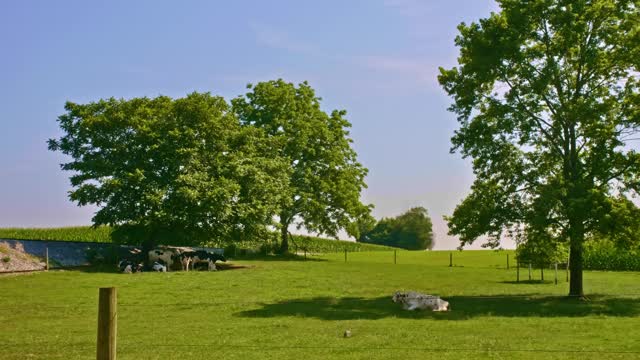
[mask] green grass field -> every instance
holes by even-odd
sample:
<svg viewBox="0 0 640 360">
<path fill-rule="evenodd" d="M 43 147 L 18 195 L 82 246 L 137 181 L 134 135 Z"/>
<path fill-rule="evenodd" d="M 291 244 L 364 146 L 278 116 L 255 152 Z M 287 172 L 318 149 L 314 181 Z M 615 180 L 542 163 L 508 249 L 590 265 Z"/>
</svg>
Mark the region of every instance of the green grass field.
<svg viewBox="0 0 640 360">
<path fill-rule="evenodd" d="M 567 299 L 568 286 L 562 271 L 558 286 L 553 283 L 553 271 L 545 271 L 546 283 L 515 283 L 516 269 L 506 269 L 506 252 L 465 251 L 454 253 L 454 267 L 449 267 L 449 252 L 398 252 L 398 264 L 393 265 L 393 252 L 349 253 L 345 264 L 343 254 L 328 254 L 305 261 L 268 259 L 231 262 L 244 268 L 214 272 L 191 272 L 124 274 L 84 271 L 60 271 L 0 277 L 0 358 L 5 359 L 95 359 L 98 287 L 118 287 L 118 359 L 381 359 L 638 359 L 640 352 L 640 273 L 585 272 L 585 285 L 590 301 Z M 406 312 L 390 301 L 391 293 L 401 289 L 437 294 L 449 301 L 453 311 L 446 313 Z M 352 330 L 352 338 L 342 338 L 345 329 Z M 526 270 L 521 270 L 521 279 L 528 277 Z"/>
</svg>

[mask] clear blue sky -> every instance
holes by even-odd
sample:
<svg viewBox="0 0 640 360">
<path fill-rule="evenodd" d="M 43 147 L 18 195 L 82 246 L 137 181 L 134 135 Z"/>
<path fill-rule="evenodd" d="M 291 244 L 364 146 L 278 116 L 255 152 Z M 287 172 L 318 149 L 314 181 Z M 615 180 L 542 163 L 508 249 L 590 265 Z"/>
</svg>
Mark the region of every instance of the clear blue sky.
<svg viewBox="0 0 640 360">
<path fill-rule="evenodd" d="M 67 200 L 68 175 L 58 168 L 64 158 L 47 150 L 46 139 L 61 135 L 55 119 L 63 112 L 64 101 L 87 102 L 101 98 L 167 95 L 179 97 L 193 91 L 208 91 L 230 98 L 243 94 L 247 83 L 279 78 L 295 82 L 308 80 L 322 98 L 324 109 L 346 109 L 353 125 L 352 136 L 360 159 L 370 170 L 364 201 L 376 204 L 375 217 L 394 216 L 413 206 L 425 206 L 432 216 L 438 249 L 454 249 L 458 241 L 448 236 L 442 216 L 450 213 L 468 191 L 473 175 L 468 162 L 449 152 L 449 139 L 457 126 L 454 115 L 445 111 L 450 102 L 435 80 L 438 66 L 450 67 L 456 64 L 457 51 L 453 43 L 458 23 L 478 20 L 498 8 L 491 0 L 233 1 L 8 1 L 0 2 L 0 185 L 0 226 L 55 226 L 89 224 L 94 208 L 79 208 Z"/>
</svg>

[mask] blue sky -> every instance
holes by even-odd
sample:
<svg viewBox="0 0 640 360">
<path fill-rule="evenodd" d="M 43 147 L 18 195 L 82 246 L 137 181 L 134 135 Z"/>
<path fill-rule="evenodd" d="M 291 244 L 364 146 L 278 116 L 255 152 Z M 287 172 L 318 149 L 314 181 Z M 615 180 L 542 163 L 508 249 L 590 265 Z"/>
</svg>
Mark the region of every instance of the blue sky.
<svg viewBox="0 0 640 360">
<path fill-rule="evenodd" d="M 498 9 L 493 1 L 474 0 L 258 1 L 119 1 L 101 2 L 79 1 L 1 1 L 0 5 L 0 170 L 0 226 L 59 226 L 89 224 L 94 208 L 79 208 L 67 200 L 68 176 L 57 165 L 66 159 L 46 149 L 46 139 L 61 135 L 56 122 L 65 101 L 86 102 L 101 98 L 167 95 L 179 97 L 193 91 L 207 91 L 230 98 L 246 93 L 245 84 L 279 78 L 294 82 L 309 81 L 323 99 L 324 109 L 346 109 L 353 125 L 352 135 L 360 160 L 370 171 L 363 200 L 376 205 L 375 217 L 395 216 L 413 206 L 425 206 L 433 218 L 437 249 L 455 248 L 457 240 L 446 235 L 446 225 L 443 219 L 467 193 L 473 177 L 469 163 L 456 154 L 449 154 L 450 138 L 457 126 L 454 115 L 445 110 L 451 102 L 436 82 L 437 68 L 455 66 L 458 52 L 453 43 L 458 23 L 475 21 Z"/>
</svg>

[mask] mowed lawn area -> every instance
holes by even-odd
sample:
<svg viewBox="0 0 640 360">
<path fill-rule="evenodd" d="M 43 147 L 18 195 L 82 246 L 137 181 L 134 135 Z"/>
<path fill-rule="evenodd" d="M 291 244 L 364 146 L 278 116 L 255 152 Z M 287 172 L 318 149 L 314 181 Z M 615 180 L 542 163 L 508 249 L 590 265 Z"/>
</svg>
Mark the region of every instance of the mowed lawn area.
<svg viewBox="0 0 640 360">
<path fill-rule="evenodd" d="M 553 283 L 553 270 L 544 271 L 546 283 L 515 283 L 516 269 L 506 269 L 506 252 L 480 251 L 454 252 L 454 267 L 449 267 L 449 252 L 411 252 L 401 251 L 394 266 L 393 252 L 349 253 L 346 264 L 343 253 L 314 256 L 307 261 L 262 259 L 231 261 L 244 268 L 214 272 L 187 272 L 126 274 L 84 271 L 55 271 L 22 275 L 0 276 L 0 359 L 95 359 L 98 287 L 113 286 L 118 288 L 118 359 L 430 359 L 640 359 L 640 272 L 585 272 L 585 285 L 590 301 L 563 298 L 569 292 L 564 271 L 559 271 L 559 285 Z M 452 311 L 447 313 L 408 312 L 391 302 L 391 294 L 397 290 L 413 290 L 439 295 L 450 302 Z M 521 269 L 521 279 L 528 279 L 527 269 Z M 351 329 L 351 338 L 342 337 L 346 329 Z M 539 280 L 540 272 L 536 270 L 533 277 Z"/>
</svg>

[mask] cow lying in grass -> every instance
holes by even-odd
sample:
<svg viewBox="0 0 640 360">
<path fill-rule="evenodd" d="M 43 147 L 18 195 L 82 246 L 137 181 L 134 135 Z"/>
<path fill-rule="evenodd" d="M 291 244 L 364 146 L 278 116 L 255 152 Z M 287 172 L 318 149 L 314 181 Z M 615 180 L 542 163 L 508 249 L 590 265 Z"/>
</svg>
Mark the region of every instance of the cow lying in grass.
<svg viewBox="0 0 640 360">
<path fill-rule="evenodd" d="M 396 292 L 392 297 L 392 301 L 395 303 L 400 303 L 405 310 L 424 310 L 429 309 L 433 311 L 450 311 L 449 303 L 436 296 L 423 294 L 411 291 L 412 292 Z"/>
<path fill-rule="evenodd" d="M 191 248 L 187 247 L 171 247 L 165 246 L 148 251 L 149 266 L 145 267 L 144 270 L 153 271 L 168 271 L 171 269 L 193 270 L 198 265 L 204 264 L 209 271 L 216 271 L 215 262 L 219 260 L 226 263 L 226 258 L 222 255 L 201 250 L 195 251 Z M 142 259 L 139 259 L 141 255 L 139 252 L 133 253 L 125 254 L 126 258 L 122 261 L 118 265 L 121 272 L 129 273 L 133 272 L 142 271 Z"/>
<path fill-rule="evenodd" d="M 131 273 L 140 272 L 143 270 L 143 264 L 129 259 L 126 259 L 119 262 L 118 266 L 121 272 L 127 273 Z"/>
<path fill-rule="evenodd" d="M 166 272 L 168 268 L 163 264 L 160 262 L 154 262 L 152 266 L 151 267 L 152 270 L 158 272 Z"/>
<path fill-rule="evenodd" d="M 197 251 L 190 251 L 184 252 L 179 256 L 183 265 L 183 268 L 188 271 L 190 266 L 193 271 L 198 263 L 206 263 L 208 271 L 216 271 L 215 262 L 219 260 L 225 262 L 226 262 L 226 258 L 222 255 L 213 253 L 210 253 L 206 251 L 199 250 Z"/>
</svg>

